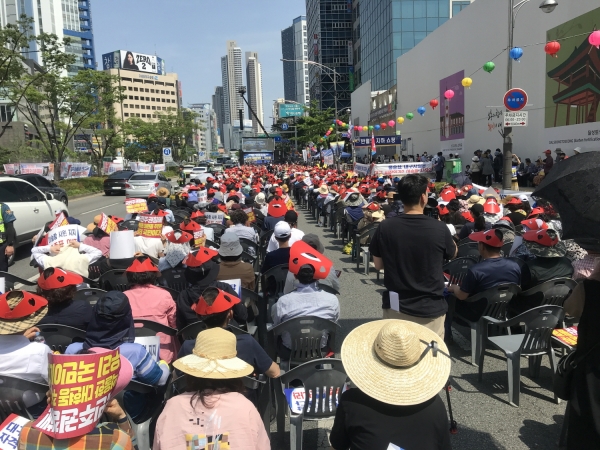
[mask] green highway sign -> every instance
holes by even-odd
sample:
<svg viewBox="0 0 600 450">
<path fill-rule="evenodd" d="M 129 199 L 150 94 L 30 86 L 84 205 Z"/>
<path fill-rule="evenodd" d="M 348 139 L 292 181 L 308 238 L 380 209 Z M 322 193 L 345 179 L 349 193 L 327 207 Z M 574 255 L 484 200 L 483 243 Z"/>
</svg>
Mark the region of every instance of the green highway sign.
<svg viewBox="0 0 600 450">
<path fill-rule="evenodd" d="M 279 118 L 294 117 L 299 117 L 303 115 L 306 108 L 304 105 L 296 104 L 279 104 Z"/>
</svg>

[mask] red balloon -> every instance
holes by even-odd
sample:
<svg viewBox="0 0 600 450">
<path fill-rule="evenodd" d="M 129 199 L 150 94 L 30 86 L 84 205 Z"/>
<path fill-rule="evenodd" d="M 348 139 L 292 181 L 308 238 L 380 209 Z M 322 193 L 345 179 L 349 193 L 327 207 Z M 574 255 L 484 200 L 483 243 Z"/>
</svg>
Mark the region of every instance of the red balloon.
<svg viewBox="0 0 600 450">
<path fill-rule="evenodd" d="M 435 109 L 439 104 L 438 100 L 436 99 L 432 99 L 429 103 L 432 109 Z"/>
<path fill-rule="evenodd" d="M 381 129 L 385 129 L 387 128 L 387 124 L 384 122 L 383 121 L 380 125 Z"/>
<path fill-rule="evenodd" d="M 549 41 L 545 46 L 544 51 L 549 55 L 553 57 L 557 57 L 557 54 L 561 47 L 560 43 L 556 41 Z"/>
</svg>

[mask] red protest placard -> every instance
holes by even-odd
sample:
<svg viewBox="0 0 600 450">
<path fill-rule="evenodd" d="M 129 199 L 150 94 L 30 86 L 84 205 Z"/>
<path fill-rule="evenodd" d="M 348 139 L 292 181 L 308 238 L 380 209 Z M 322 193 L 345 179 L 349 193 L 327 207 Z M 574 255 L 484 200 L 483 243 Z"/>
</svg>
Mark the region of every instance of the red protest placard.
<svg viewBox="0 0 600 450">
<path fill-rule="evenodd" d="M 573 326 L 567 328 L 561 329 L 557 329 L 553 330 L 552 335 L 559 340 L 565 344 L 572 347 L 577 345 L 578 333 L 577 326 Z"/>
<path fill-rule="evenodd" d="M 248 220 L 251 224 L 252 223 L 256 221 L 255 215 L 252 208 L 246 208 L 242 210 L 246 213 L 246 215 L 248 216 Z"/>
<path fill-rule="evenodd" d="M 138 216 L 139 223 L 138 228 L 136 235 L 146 237 L 156 238 L 160 238 L 162 234 L 163 222 L 163 217 L 154 215 L 146 214 L 142 214 Z"/>
<path fill-rule="evenodd" d="M 119 350 L 115 349 L 104 353 L 97 353 L 81 355 L 49 355 L 49 387 L 51 395 L 50 403 L 42 415 L 34 422 L 32 426 L 47 435 L 56 439 L 68 439 L 84 435 L 93 430 L 101 417 L 116 385 L 121 364 Z"/>
<path fill-rule="evenodd" d="M 102 213 L 101 218 L 97 226 L 108 235 L 114 231 L 118 231 L 118 227 L 116 223 L 104 213 Z"/>
<path fill-rule="evenodd" d="M 203 229 L 201 229 L 197 231 L 194 231 L 193 236 L 194 234 L 194 246 L 196 247 L 200 247 L 205 245 L 206 237 Z"/>
<path fill-rule="evenodd" d="M 69 225 L 69 223 L 65 216 L 63 212 L 60 213 L 56 215 L 56 219 L 50 224 L 49 229 L 52 230 L 57 228 L 63 226 Z"/>
<path fill-rule="evenodd" d="M 128 213 L 134 214 L 135 213 L 140 213 L 148 210 L 147 202 L 145 199 L 135 198 L 130 198 L 125 201 L 126 211 Z"/>
</svg>

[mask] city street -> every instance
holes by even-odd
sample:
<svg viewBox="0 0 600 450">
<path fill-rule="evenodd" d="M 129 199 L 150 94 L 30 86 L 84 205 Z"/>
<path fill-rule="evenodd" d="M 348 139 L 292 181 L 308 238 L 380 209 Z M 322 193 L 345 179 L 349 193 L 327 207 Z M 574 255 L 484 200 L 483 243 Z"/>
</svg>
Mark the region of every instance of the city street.
<svg viewBox="0 0 600 450">
<path fill-rule="evenodd" d="M 498 351 L 485 356 L 483 382 L 477 381 L 478 368 L 471 365 L 469 333 L 465 327 L 453 331 L 455 344 L 449 347 L 453 362 L 451 377 L 452 390 L 451 399 L 455 419 L 458 423 L 458 434 L 451 437 L 453 449 L 468 450 L 514 450 L 538 448 L 543 449 L 557 448 L 566 404 L 562 402 L 558 405 L 553 401 L 551 372 L 549 367 L 548 358 L 544 357 L 539 378 L 534 380 L 529 377 L 527 359 L 521 358 L 521 396 L 519 409 L 508 404 L 507 364 Z M 362 323 L 382 318 L 380 293 L 384 290 L 383 278 L 378 282 L 373 268 L 366 277 L 363 266 L 357 271 L 355 262 L 341 252 L 342 245 L 328 229 L 316 227 L 316 223 L 305 210 L 300 212 L 299 228 L 306 233 L 315 233 L 321 238 L 326 250 L 325 254 L 334 262 L 334 268 L 343 272 L 340 277 L 341 291 L 339 297 L 341 309 L 341 332 L 336 343 L 338 355 L 344 337 L 354 328 Z M 304 422 L 304 448 L 329 449 L 328 433 L 333 421 L 328 420 L 317 422 Z M 289 434 L 286 426 L 286 433 L 283 437 L 272 433 L 272 449 L 289 449 Z M 446 403 L 445 394 L 442 390 L 442 397 Z"/>
</svg>

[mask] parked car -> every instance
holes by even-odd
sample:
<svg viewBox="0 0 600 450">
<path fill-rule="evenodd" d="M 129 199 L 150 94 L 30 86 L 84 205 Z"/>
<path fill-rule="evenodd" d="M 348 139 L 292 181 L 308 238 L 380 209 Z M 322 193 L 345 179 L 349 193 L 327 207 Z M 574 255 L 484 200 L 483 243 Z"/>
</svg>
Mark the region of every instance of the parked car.
<svg viewBox="0 0 600 450">
<path fill-rule="evenodd" d="M 183 166 L 183 172 L 189 177 L 191 173 L 194 168 L 194 165 L 187 164 Z"/>
<path fill-rule="evenodd" d="M 68 195 L 66 191 L 58 186 L 57 184 L 40 175 L 36 174 L 22 174 L 14 176 L 27 181 L 44 193 L 48 192 L 53 194 L 54 199 L 58 200 L 68 206 Z"/>
<path fill-rule="evenodd" d="M 211 166 L 210 169 L 213 172 L 223 172 L 224 168 L 224 165 L 222 164 L 215 164 Z"/>
<path fill-rule="evenodd" d="M 68 212 L 67 206 L 63 202 L 54 199 L 53 194 L 49 192 L 43 193 L 27 181 L 11 176 L 0 176 L 0 203 L 6 204 L 14 214 L 16 218 L 14 224 L 17 237 L 16 247 L 32 242 L 31 241 L 32 237 L 38 233 L 46 223 L 55 220 L 55 211 L 60 211 L 64 210 Z M 9 260 L 9 265 L 13 263 L 14 255 Z"/>
<path fill-rule="evenodd" d="M 126 184 L 126 197 L 128 198 L 132 197 L 137 198 L 147 198 L 152 193 L 156 193 L 156 191 L 162 187 L 166 188 L 170 193 L 172 189 L 172 185 L 162 172 L 153 172 L 151 173 L 136 173 L 130 177 Z"/>
<path fill-rule="evenodd" d="M 212 173 L 208 172 L 204 172 L 204 173 L 198 175 L 194 177 L 191 178 L 194 179 L 198 179 L 200 183 L 206 184 L 205 183 L 207 182 L 207 178 L 212 177 L 214 178 L 214 176 Z"/>
<path fill-rule="evenodd" d="M 125 170 L 117 171 L 109 175 L 104 181 L 103 185 L 104 191 L 106 196 L 112 195 L 113 193 L 117 193 L 124 194 L 126 189 L 125 185 L 127 181 L 130 177 L 136 173 L 135 171 Z"/>
<path fill-rule="evenodd" d="M 208 166 L 202 165 L 200 166 L 198 166 L 194 167 L 192 171 L 189 176 L 190 176 L 190 179 L 194 179 L 197 178 L 198 175 L 208 172 Z"/>
</svg>

